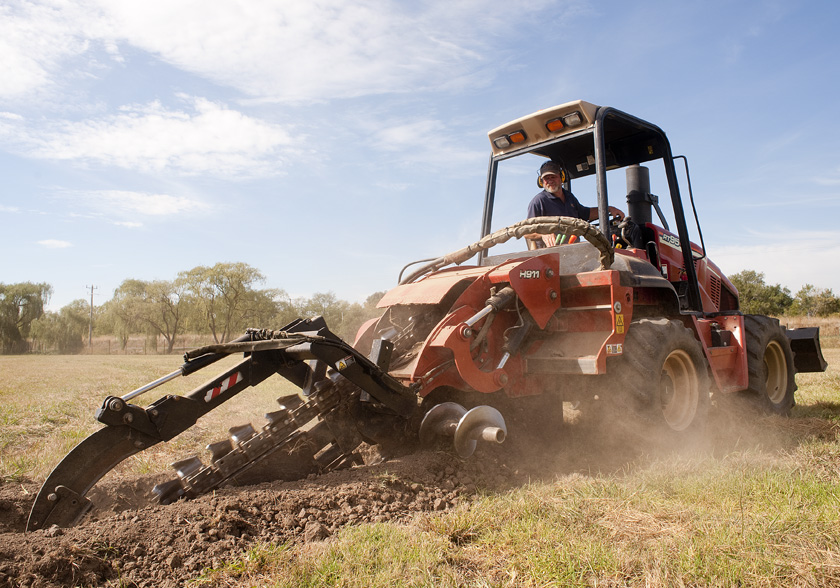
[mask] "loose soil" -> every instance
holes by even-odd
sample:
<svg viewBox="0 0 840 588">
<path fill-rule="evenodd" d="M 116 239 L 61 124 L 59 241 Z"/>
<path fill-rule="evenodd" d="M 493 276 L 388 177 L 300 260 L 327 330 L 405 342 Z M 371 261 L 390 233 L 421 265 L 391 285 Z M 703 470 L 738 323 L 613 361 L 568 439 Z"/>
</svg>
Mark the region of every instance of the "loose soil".
<svg viewBox="0 0 840 588">
<path fill-rule="evenodd" d="M 590 423 L 571 410 L 566 412 L 567 427 L 551 439 L 544 430 L 510 437 L 504 446 L 481 446 L 472 458 L 462 461 L 446 450 L 426 450 L 347 470 L 332 472 L 293 482 L 272 482 L 246 487 L 226 487 L 213 494 L 167 506 L 154 505 L 149 495 L 150 488 L 170 474 L 102 481 L 88 494 L 97 506 L 78 526 L 69 529 L 51 528 L 25 534 L 26 519 L 39 486 L 39 481 L 7 482 L 0 485 L 0 586 L 48 587 L 113 585 L 162 588 L 180 586 L 201 576 L 203 570 L 237 558 L 256 543 L 295 544 L 326 540 L 344 526 L 368 522 L 406 523 L 425 513 L 444 511 L 480 492 L 498 492 L 539 479 L 551 479 L 577 472 L 590 475 L 624 472 L 671 442 L 651 439 L 648 432 L 616 431 L 617 423 L 605 434 L 604 422 Z M 716 452 L 744 446 L 744 426 L 729 427 L 728 418 L 719 418 L 703 449 Z M 759 430 L 754 442 L 768 448 L 767 431 L 778 431 L 770 445 L 779 448 L 802 436 L 819 435 L 820 431 L 793 431 L 781 429 L 775 419 Z"/>
<path fill-rule="evenodd" d="M 522 476 L 486 453 L 479 460 L 462 461 L 445 451 L 423 451 L 384 462 L 325 474 L 293 482 L 271 482 L 248 487 L 226 487 L 211 495 L 166 506 L 155 505 L 149 495 L 150 488 L 167 476 L 149 476 L 99 483 L 88 495 L 97 506 L 77 527 L 66 529 L 54 528 L 24 533 L 26 521 L 39 484 L 32 482 L 5 483 L 0 488 L 0 586 L 44 587 L 106 584 L 119 578 L 124 586 L 151 587 L 180 586 L 209 567 L 218 567 L 240 555 L 256 542 L 295 543 L 325 540 L 343 526 L 365 522 L 408 522 L 419 513 L 446 510 L 482 488 L 502 489 L 519 481 Z"/>
</svg>

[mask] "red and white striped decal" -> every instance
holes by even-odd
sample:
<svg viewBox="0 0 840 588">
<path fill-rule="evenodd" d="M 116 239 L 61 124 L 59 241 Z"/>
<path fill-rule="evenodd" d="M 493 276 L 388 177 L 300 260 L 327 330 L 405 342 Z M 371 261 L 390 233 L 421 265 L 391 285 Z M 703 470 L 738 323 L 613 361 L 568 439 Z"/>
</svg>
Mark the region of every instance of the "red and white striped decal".
<svg viewBox="0 0 840 588">
<path fill-rule="evenodd" d="M 210 402 L 231 387 L 241 381 L 243 380 L 242 373 L 238 372 L 225 380 L 208 392 L 205 396 L 205 402 Z"/>
</svg>

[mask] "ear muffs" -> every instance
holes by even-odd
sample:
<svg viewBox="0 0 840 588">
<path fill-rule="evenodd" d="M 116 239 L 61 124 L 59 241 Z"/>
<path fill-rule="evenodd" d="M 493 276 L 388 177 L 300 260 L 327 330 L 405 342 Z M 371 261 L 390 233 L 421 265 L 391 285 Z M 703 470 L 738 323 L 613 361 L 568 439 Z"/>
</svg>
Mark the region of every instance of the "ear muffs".
<svg viewBox="0 0 840 588">
<path fill-rule="evenodd" d="M 565 169 L 561 169 L 560 174 L 561 179 L 561 183 L 565 184 L 567 180 L 566 175 Z M 544 184 L 543 183 L 542 178 L 539 174 L 538 177 L 537 184 L 540 189 L 544 188 Z"/>
</svg>

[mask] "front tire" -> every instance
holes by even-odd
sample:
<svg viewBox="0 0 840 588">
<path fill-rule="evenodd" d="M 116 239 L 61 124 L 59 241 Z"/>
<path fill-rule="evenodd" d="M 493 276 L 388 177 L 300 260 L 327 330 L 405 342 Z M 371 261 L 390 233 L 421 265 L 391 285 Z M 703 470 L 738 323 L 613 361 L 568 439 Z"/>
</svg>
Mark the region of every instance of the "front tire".
<svg viewBox="0 0 840 588">
<path fill-rule="evenodd" d="M 795 403 L 794 395 L 797 388 L 795 381 L 795 370 L 792 351 L 788 340 L 778 320 L 763 315 L 745 315 L 745 324 L 747 347 L 747 359 L 749 379 L 748 389 L 745 393 L 751 401 L 764 412 L 788 416 Z"/>
<path fill-rule="evenodd" d="M 644 319 L 631 323 L 624 344 L 623 356 L 608 364 L 608 371 L 613 370 L 611 393 L 633 398 L 638 411 L 645 417 L 666 430 L 681 435 L 699 432 L 705 428 L 709 408 L 710 386 L 706 360 L 700 343 L 695 337 L 693 332 L 678 321 L 662 318 L 658 319 Z"/>
</svg>

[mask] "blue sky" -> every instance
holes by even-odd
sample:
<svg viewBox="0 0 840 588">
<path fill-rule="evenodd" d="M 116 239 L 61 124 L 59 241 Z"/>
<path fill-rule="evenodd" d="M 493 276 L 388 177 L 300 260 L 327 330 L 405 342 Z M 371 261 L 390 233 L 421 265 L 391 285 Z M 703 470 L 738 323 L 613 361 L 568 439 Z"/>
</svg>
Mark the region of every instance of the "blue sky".
<svg viewBox="0 0 840 588">
<path fill-rule="evenodd" d="M 657 124 L 668 133 L 674 152 L 689 158 L 697 208 L 709 254 L 727 274 L 752 268 L 795 292 L 807 282 L 840 293 L 840 273 L 834 271 L 840 251 L 840 150 L 837 99 L 840 88 L 840 4 L 828 1 L 526 1 L 249 0 L 43 1 L 0 0 L 0 282 L 43 281 L 53 285 L 52 310 L 87 295 L 86 285 L 97 285 L 95 304 L 106 302 L 124 279 L 167 280 L 198 265 L 240 261 L 260 269 L 267 279 L 263 287 L 282 288 L 294 298 L 329 291 L 352 302 L 393 286 L 403 264 L 458 249 L 478 237 L 489 149 L 488 130 L 533 111 L 576 99 L 613 106 Z M 536 189 L 530 180 L 522 194 L 522 213 Z M 580 201 L 594 205 L 594 194 L 575 190 Z"/>
</svg>

